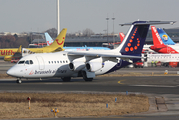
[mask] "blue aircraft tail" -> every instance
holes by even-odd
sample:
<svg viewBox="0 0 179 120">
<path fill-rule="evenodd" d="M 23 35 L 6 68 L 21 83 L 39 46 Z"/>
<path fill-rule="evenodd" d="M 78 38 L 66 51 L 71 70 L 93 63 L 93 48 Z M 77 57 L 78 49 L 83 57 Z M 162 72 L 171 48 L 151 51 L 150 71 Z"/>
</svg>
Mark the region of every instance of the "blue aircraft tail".
<svg viewBox="0 0 179 120">
<path fill-rule="evenodd" d="M 165 45 L 175 45 L 175 41 L 174 43 L 173 41 L 166 33 L 162 28 L 157 28 L 157 30 L 162 40 Z"/>
<path fill-rule="evenodd" d="M 51 45 L 53 42 L 53 40 L 47 32 L 46 31 L 45 36 L 47 44 L 47 46 Z"/>
</svg>

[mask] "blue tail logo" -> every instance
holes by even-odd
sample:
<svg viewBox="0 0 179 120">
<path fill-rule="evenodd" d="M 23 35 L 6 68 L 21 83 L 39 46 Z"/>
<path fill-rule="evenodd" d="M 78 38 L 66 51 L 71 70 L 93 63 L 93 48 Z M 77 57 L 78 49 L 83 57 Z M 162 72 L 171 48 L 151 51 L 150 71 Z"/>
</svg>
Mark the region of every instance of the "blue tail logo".
<svg viewBox="0 0 179 120">
<path fill-rule="evenodd" d="M 175 45 L 175 41 L 174 43 L 173 41 L 166 33 L 162 28 L 157 28 L 157 30 L 162 40 L 165 45 Z"/>
</svg>

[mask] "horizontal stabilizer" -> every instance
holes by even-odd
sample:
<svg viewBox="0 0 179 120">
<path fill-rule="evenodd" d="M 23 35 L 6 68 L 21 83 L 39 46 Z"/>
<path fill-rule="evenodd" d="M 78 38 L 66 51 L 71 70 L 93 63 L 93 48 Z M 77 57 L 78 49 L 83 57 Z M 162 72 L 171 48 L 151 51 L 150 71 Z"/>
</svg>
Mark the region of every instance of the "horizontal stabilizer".
<svg viewBox="0 0 179 120">
<path fill-rule="evenodd" d="M 162 24 L 173 24 L 177 21 L 140 21 L 140 24 L 137 20 L 136 22 L 130 23 L 118 24 L 122 26 L 127 25 L 149 25 Z"/>
</svg>

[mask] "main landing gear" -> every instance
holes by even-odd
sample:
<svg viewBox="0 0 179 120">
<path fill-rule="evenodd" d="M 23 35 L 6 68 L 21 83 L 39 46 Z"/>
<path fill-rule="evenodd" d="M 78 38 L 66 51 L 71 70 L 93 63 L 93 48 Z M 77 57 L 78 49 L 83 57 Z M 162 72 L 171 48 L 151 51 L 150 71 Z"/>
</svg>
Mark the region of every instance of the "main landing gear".
<svg viewBox="0 0 179 120">
<path fill-rule="evenodd" d="M 17 78 L 16 83 L 17 83 L 21 84 L 22 80 L 21 82 L 21 78 Z"/>
<path fill-rule="evenodd" d="M 93 78 L 87 78 L 86 71 L 82 71 L 82 75 L 84 80 L 87 82 L 89 82 L 93 80 Z"/>
<path fill-rule="evenodd" d="M 62 77 L 60 78 L 64 81 L 62 82 L 70 82 L 71 81 L 71 77 Z"/>
</svg>

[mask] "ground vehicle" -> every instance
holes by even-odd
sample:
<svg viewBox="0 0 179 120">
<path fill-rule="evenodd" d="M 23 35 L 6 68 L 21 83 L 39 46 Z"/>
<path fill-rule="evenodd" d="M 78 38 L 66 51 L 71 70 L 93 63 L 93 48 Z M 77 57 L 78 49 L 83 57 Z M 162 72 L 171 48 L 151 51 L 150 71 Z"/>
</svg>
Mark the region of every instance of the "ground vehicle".
<svg viewBox="0 0 179 120">
<path fill-rule="evenodd" d="M 135 68 L 140 67 L 138 68 L 143 68 L 144 67 L 144 63 L 141 61 L 137 61 L 139 62 L 136 62 L 133 64 Z"/>
<path fill-rule="evenodd" d="M 169 62 L 169 66 L 174 67 L 178 67 L 178 62 Z"/>
<path fill-rule="evenodd" d="M 12 57 L 11 62 L 12 63 L 17 63 L 20 59 L 22 57 Z"/>
</svg>

